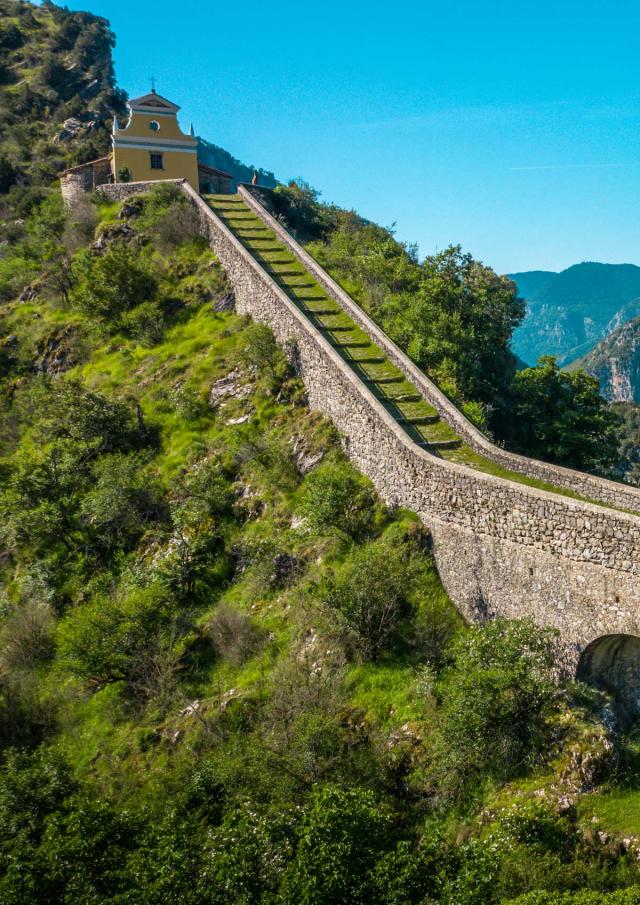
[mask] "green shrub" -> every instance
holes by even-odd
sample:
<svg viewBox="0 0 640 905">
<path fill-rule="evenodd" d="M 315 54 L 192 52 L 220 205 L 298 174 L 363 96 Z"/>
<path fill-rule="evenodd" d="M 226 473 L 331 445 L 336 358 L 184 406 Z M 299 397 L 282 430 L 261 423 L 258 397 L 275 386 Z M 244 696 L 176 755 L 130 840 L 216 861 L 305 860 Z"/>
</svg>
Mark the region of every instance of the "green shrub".
<svg viewBox="0 0 640 905">
<path fill-rule="evenodd" d="M 447 863 L 444 842 L 439 832 L 429 833 L 428 829 L 417 847 L 406 841 L 399 842 L 395 849 L 383 855 L 375 868 L 374 885 L 377 894 L 373 901 L 386 905 L 428 905 L 445 900 L 440 899 L 445 887 Z"/>
<path fill-rule="evenodd" d="M 83 457 L 92 458 L 106 453 L 131 450 L 144 444 L 146 437 L 130 406 L 118 401 L 110 400 L 103 394 L 90 390 L 78 380 L 67 379 L 53 382 L 44 381 L 34 386 L 31 394 L 26 397 L 24 407 L 28 415 L 34 421 L 34 434 L 39 443 L 46 444 L 56 441 L 67 441 L 82 447 Z"/>
<path fill-rule="evenodd" d="M 155 301 L 143 302 L 132 309 L 123 313 L 119 320 L 120 327 L 125 334 L 137 340 L 144 346 L 152 346 L 161 342 L 163 337 L 166 325 L 165 315 L 160 305 Z"/>
<path fill-rule="evenodd" d="M 413 612 L 412 597 L 413 585 L 418 564 L 406 544 L 393 549 L 383 540 L 352 551 L 346 563 L 337 570 L 335 574 L 326 580 L 319 593 L 325 605 L 339 613 L 348 632 L 347 643 L 361 656 L 367 659 L 374 659 L 394 645 L 401 620 Z"/>
<path fill-rule="evenodd" d="M 114 244 L 100 256 L 89 250 L 82 250 L 75 258 L 72 265 L 73 287 L 71 294 L 71 304 L 89 316 L 111 324 L 115 329 L 119 329 L 123 315 L 145 302 L 153 301 L 157 290 L 157 282 L 137 252 L 122 244 Z"/>
<path fill-rule="evenodd" d="M 380 805 L 371 791 L 360 789 L 343 790 L 329 786 L 315 788 L 304 814 L 295 858 L 290 867 L 284 884 L 283 905 L 345 905 L 366 905 L 375 900 L 374 893 L 375 884 L 374 875 L 377 863 L 391 843 L 391 822 L 389 816 Z"/>
<path fill-rule="evenodd" d="M 575 892 L 559 892 L 537 891 L 528 893 L 515 899 L 503 900 L 506 905 L 529 905 L 640 905 L 640 886 L 634 886 L 629 888 L 606 893 L 600 891 L 582 890 Z"/>
<path fill-rule="evenodd" d="M 469 786 L 482 774 L 490 774 L 500 778 L 508 778 L 524 771 L 542 751 L 548 738 L 548 718 L 555 710 L 554 644 L 557 632 L 542 628 L 528 620 L 509 621 L 497 619 L 482 626 L 473 626 L 457 638 L 452 650 L 453 664 L 447 673 L 441 689 L 443 701 L 440 747 L 441 781 L 449 790 L 459 791 Z"/>
<path fill-rule="evenodd" d="M 158 515 L 161 508 L 159 488 L 154 484 L 145 468 L 144 460 L 140 456 L 115 453 L 100 458 L 93 468 L 91 488 L 84 494 L 79 508 L 80 520 L 89 534 L 95 538 L 95 545 L 108 554 L 116 549 L 131 547 L 142 535 L 147 527 Z"/>
<path fill-rule="evenodd" d="M 31 755 L 14 753 L 9 755 L 0 775 L 0 900 L 7 905 L 39 905 L 46 902 L 89 902 L 108 901 L 126 888 L 128 878 L 124 869 L 128 853 L 137 845 L 139 826 L 130 813 L 116 810 L 97 796 L 86 796 L 80 793 L 67 763 L 57 754 L 43 748 Z"/>
<path fill-rule="evenodd" d="M 599 381 L 582 370 L 564 373 L 553 356 L 543 356 L 535 368 L 526 368 L 518 372 L 513 383 L 516 416 L 510 422 L 510 439 L 516 448 L 529 455 L 542 458 L 585 471 L 599 470 L 605 473 L 618 463 L 620 458 L 619 418 L 600 394 Z"/>
<path fill-rule="evenodd" d="M 337 532 L 350 538 L 361 536 L 370 527 L 374 517 L 376 506 L 376 501 L 371 482 L 357 473 L 353 467 L 345 463 L 336 464 L 328 462 L 319 466 L 305 478 L 297 498 L 297 511 L 306 519 L 311 527 L 320 533 Z"/>
<path fill-rule="evenodd" d="M 248 368 L 259 373 L 266 373 L 272 378 L 276 376 L 277 369 L 282 360 L 282 355 L 271 330 L 266 325 L 254 323 L 250 325 L 245 334 L 246 338 L 240 353 L 241 360 Z"/>
<path fill-rule="evenodd" d="M 26 600 L 14 608 L 6 618 L 0 630 L 0 675 L 14 675 L 19 672 L 31 670 L 50 659 L 54 652 L 54 623 L 51 608 L 47 601 Z"/>
<path fill-rule="evenodd" d="M 281 901 L 278 892 L 284 872 L 292 854 L 293 845 L 292 830 L 295 823 L 295 814 L 290 811 L 280 812 L 257 806 L 247 801 L 229 810 L 220 827 L 211 832 L 206 848 L 206 859 L 202 879 L 203 887 L 207 892 L 206 901 L 212 905 L 253 905 L 260 902 L 266 905 L 275 905 Z"/>
<path fill-rule="evenodd" d="M 98 596 L 88 603 L 76 607 L 58 626 L 58 639 L 60 660 L 71 673 L 86 682 L 90 688 L 99 689 L 115 682 L 125 681 L 132 682 L 136 677 L 146 651 L 156 648 L 169 621 L 169 603 L 165 589 L 156 584 L 143 589 L 135 589 L 115 597 Z"/>
<path fill-rule="evenodd" d="M 239 664 L 253 655 L 260 647 L 264 639 L 264 633 L 248 615 L 225 604 L 220 604 L 208 622 L 207 632 L 211 639 L 216 652 L 218 656 L 235 664 Z"/>
</svg>

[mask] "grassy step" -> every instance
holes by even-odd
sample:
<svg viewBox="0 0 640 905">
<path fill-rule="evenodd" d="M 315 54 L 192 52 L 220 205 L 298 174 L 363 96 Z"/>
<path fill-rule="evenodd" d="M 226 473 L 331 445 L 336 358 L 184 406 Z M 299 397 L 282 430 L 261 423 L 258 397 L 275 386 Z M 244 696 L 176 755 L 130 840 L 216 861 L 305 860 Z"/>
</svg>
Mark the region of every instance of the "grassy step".
<svg viewBox="0 0 640 905">
<path fill-rule="evenodd" d="M 399 376 L 394 376 L 375 378 L 364 378 L 364 382 L 367 384 L 378 385 L 386 385 L 393 384 L 402 383 L 405 379 L 403 375 L 397 375 Z"/>
<path fill-rule="evenodd" d="M 387 396 L 392 400 L 397 403 L 418 403 L 423 401 L 423 397 L 419 394 L 403 393 L 396 396 Z"/>
<path fill-rule="evenodd" d="M 286 282 L 287 287 L 294 290 L 315 288 L 315 284 L 309 281 L 303 282 L 298 282 L 298 280 L 303 279 L 301 275 L 297 273 L 286 274 L 280 273 L 277 276 L 280 282 Z M 296 280 L 296 282 L 292 281 Z"/>
<path fill-rule="evenodd" d="M 267 274 L 278 280 L 282 278 L 296 277 L 302 275 L 299 270 L 273 270 L 265 267 L 264 269 Z"/>
<path fill-rule="evenodd" d="M 320 317 L 334 314 L 339 313 L 332 309 L 313 309 L 305 305 L 304 313 L 313 315 L 316 317 Z"/>
<path fill-rule="evenodd" d="M 294 262 L 286 259 L 264 259 L 270 264 L 290 264 Z"/>
<path fill-rule="evenodd" d="M 507 469 L 473 450 L 457 436 L 453 429 L 422 396 L 411 382 L 380 350 L 341 307 L 326 307 L 332 302 L 299 261 L 239 196 L 211 195 L 205 198 L 230 231 L 236 235 L 245 248 L 297 307 L 326 333 L 352 334 L 347 342 L 332 341 L 332 345 L 358 378 L 370 387 L 388 412 L 403 428 L 409 437 L 423 449 L 482 472 L 495 475 L 523 484 L 581 499 L 578 494 Z M 326 322 L 323 318 L 335 318 L 336 322 Z"/>
<path fill-rule="evenodd" d="M 338 348 L 345 349 L 358 349 L 369 348 L 371 344 L 367 341 L 343 342 L 335 340 L 333 344 Z"/>
<path fill-rule="evenodd" d="M 409 417 L 399 417 L 396 419 L 398 423 L 403 425 L 424 426 L 438 423 L 440 419 L 438 415 L 423 415 L 425 416 Z"/>
<path fill-rule="evenodd" d="M 382 356 L 368 356 L 370 357 L 354 358 L 354 361 L 359 364 L 381 364 L 385 362 L 385 358 Z"/>
<path fill-rule="evenodd" d="M 458 449 L 462 446 L 462 442 L 459 438 L 450 440 L 416 441 L 416 445 L 417 445 L 426 450 L 434 449 L 439 450 L 451 450 Z"/>
</svg>

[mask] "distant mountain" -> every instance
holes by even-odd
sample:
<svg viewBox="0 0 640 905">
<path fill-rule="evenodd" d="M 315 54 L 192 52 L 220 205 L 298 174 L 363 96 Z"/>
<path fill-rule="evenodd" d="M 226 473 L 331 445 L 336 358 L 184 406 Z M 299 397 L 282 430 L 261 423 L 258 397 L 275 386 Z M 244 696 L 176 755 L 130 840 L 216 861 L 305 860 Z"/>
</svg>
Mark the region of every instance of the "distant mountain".
<svg viewBox="0 0 640 905">
<path fill-rule="evenodd" d="M 602 394 L 609 400 L 615 402 L 629 402 L 640 403 L 640 317 L 637 317 L 616 329 L 583 358 L 571 364 L 570 369 L 581 367 L 593 376 L 599 378 Z"/>
<path fill-rule="evenodd" d="M 585 355 L 602 339 L 618 327 L 640 314 L 640 267 L 630 264 L 615 265 L 586 262 L 571 267 L 559 273 L 537 271 L 509 274 L 510 278 L 515 281 L 521 296 L 527 300 L 527 313 L 522 325 L 515 331 L 512 346 L 514 353 L 529 364 L 534 364 L 541 355 L 554 354 L 563 366 Z"/>
<path fill-rule="evenodd" d="M 539 294 L 543 292 L 551 281 L 559 275 L 556 272 L 537 270 L 513 274 L 509 274 L 510 278 L 516 281 L 519 293 L 521 297 L 532 300 L 537 298 Z"/>
<path fill-rule="evenodd" d="M 207 165 L 230 173 L 233 178 L 233 189 L 237 188 L 237 183 L 247 183 L 251 182 L 254 170 L 254 165 L 245 165 L 224 149 L 199 137 L 198 156 L 199 161 Z M 257 168 L 259 175 L 259 182 L 261 186 L 273 188 L 278 184 L 274 174 L 270 171 Z"/>
</svg>

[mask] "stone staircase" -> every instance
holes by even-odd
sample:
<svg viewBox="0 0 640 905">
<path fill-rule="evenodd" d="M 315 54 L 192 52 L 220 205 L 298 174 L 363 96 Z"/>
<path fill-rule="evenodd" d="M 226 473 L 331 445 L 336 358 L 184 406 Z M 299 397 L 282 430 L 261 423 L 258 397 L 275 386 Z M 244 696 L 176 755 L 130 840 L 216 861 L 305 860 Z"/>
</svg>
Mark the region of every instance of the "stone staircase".
<svg viewBox="0 0 640 905">
<path fill-rule="evenodd" d="M 278 238 L 245 203 L 239 195 L 209 195 L 204 198 L 211 208 L 251 255 L 287 295 L 296 306 L 325 337 L 344 361 L 378 399 L 389 413 L 416 444 L 436 455 L 461 449 L 462 441 L 416 388 L 369 337 L 325 291 Z"/>
</svg>

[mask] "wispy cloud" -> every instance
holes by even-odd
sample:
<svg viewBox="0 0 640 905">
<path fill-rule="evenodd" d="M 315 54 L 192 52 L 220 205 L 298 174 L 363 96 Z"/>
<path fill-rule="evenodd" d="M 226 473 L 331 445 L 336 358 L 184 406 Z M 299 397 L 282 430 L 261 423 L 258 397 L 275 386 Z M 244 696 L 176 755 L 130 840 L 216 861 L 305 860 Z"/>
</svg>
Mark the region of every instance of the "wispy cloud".
<svg viewBox="0 0 640 905">
<path fill-rule="evenodd" d="M 414 114 L 398 115 L 372 120 L 354 121 L 353 127 L 363 129 L 387 129 L 454 126 L 473 124 L 497 124 L 536 120 L 543 121 L 556 120 L 568 116 L 587 121 L 637 119 L 639 115 L 640 97 L 635 94 L 614 99 L 594 97 L 590 99 L 568 97 L 529 103 L 502 103 L 435 107 Z"/>
<path fill-rule="evenodd" d="M 565 164 L 541 165 L 533 165 L 515 166 L 509 167 L 509 171 L 517 172 L 518 171 L 548 171 L 559 170 L 580 169 L 603 168 L 619 168 L 634 167 L 640 165 L 636 162 L 630 162 L 626 163 L 587 163 Z"/>
</svg>

